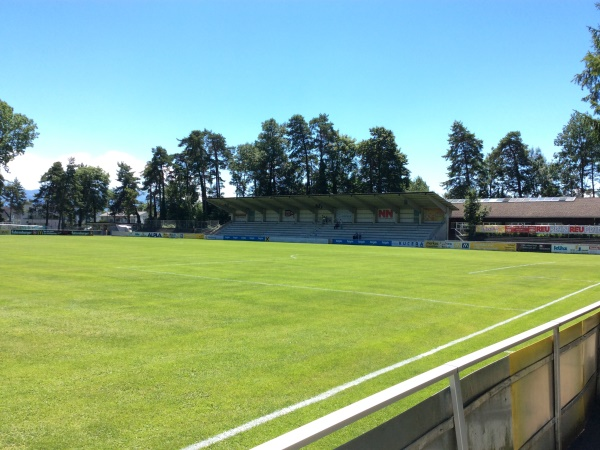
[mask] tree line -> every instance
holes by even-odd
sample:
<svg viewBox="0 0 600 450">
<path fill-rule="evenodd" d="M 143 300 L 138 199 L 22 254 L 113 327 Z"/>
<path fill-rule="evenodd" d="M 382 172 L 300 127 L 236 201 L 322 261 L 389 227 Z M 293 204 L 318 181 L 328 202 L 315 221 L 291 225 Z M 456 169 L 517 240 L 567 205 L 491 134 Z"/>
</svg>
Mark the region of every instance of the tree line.
<svg viewBox="0 0 600 450">
<path fill-rule="evenodd" d="M 339 132 L 326 114 L 322 114 L 307 122 L 302 115 L 295 115 L 283 124 L 271 118 L 262 123 L 260 132 L 255 142 L 229 147 L 224 136 L 208 130 L 194 131 L 179 141 L 180 152 L 170 156 L 163 147 L 152 148 L 152 159 L 146 163 L 142 178 L 142 188 L 147 194 L 148 216 L 160 219 L 205 217 L 215 217 L 207 200 L 210 197 L 221 197 L 224 189 L 224 172 L 229 171 L 231 183 L 238 197 L 311 194 L 368 193 L 401 192 L 418 185 L 423 180 L 410 180 L 407 157 L 398 146 L 392 131 L 381 127 L 370 128 L 370 139 L 359 142 Z M 197 210 L 200 204 L 206 209 Z"/>
<path fill-rule="evenodd" d="M 133 221 L 140 221 L 139 211 L 146 210 L 150 219 L 171 220 L 195 220 L 218 219 L 222 213 L 211 208 L 208 199 L 223 196 L 225 173 L 229 172 L 230 182 L 238 197 L 311 194 L 378 193 L 430 190 L 421 177 L 410 178 L 407 155 L 400 150 L 392 131 L 383 127 L 370 128 L 370 138 L 359 142 L 335 129 L 327 114 L 322 114 L 308 121 L 298 113 L 282 124 L 272 119 L 262 122 L 260 133 L 254 142 L 229 147 L 223 135 L 207 130 L 195 130 L 178 140 L 180 151 L 171 155 L 161 146 L 154 147 L 141 175 L 137 176 L 131 167 L 122 161 L 117 164 L 115 189 L 110 188 L 110 175 L 102 168 L 78 164 L 71 158 L 66 166 L 57 161 L 43 174 L 30 211 L 47 219 L 58 219 L 60 227 L 78 225 L 94 220 L 98 213 L 107 210 L 113 215 L 125 214 Z M 446 181 L 442 183 L 447 198 L 467 198 L 469 190 L 473 188 L 479 197 L 573 196 L 596 195 L 600 160 L 600 134 L 591 115 L 575 112 L 554 141 L 561 149 L 549 162 L 538 148 L 531 148 L 522 141 L 520 131 L 509 132 L 486 156 L 483 152 L 483 143 L 458 120 L 452 124 L 448 139 L 448 149 L 443 157 L 448 161 Z M 26 196 L 18 180 L 6 184 L 2 196 L 12 212 L 22 212 Z M 145 194 L 145 204 L 140 204 L 140 196 Z"/>
<path fill-rule="evenodd" d="M 201 220 L 221 218 L 223 213 L 212 208 L 207 199 L 223 195 L 226 171 L 230 173 L 230 184 L 234 187 L 236 196 L 264 196 L 310 194 L 367 193 L 401 192 L 408 189 L 429 190 L 420 176 L 411 181 L 407 157 L 398 146 L 393 132 L 383 127 L 370 128 L 370 138 L 359 142 L 339 132 L 326 114 L 322 114 L 307 122 L 302 115 L 295 115 L 283 124 L 271 119 L 262 122 L 260 133 L 255 141 L 237 146 L 228 146 L 224 135 L 208 130 L 195 130 L 179 140 L 179 152 L 170 155 L 162 146 L 153 147 L 151 156 L 139 178 L 128 164 L 119 161 L 116 174 L 117 188 L 109 189 L 110 177 L 103 169 L 76 163 L 72 158 L 65 168 L 61 162 L 55 162 L 40 179 L 40 188 L 34 199 L 31 211 L 46 218 L 46 223 L 50 218 L 58 219 L 60 226 L 79 225 L 94 218 L 97 213 L 107 208 L 112 215 L 124 214 L 139 222 L 139 211 L 145 209 L 150 219 L 169 220 Z M 145 195 L 145 204 L 139 204 L 140 194 Z M 19 185 L 17 179 L 10 185 Z"/>
<path fill-rule="evenodd" d="M 600 131 L 591 115 L 574 111 L 569 121 L 557 136 L 554 142 L 561 149 L 548 161 L 539 148 L 531 148 L 523 142 L 520 131 L 508 132 L 487 155 L 482 154 L 483 143 L 458 120 L 453 123 L 448 139 L 449 147 L 444 157 L 449 163 L 447 170 L 448 178 L 442 185 L 446 190 L 445 196 L 449 198 L 466 198 L 469 190 L 473 189 L 479 197 L 495 198 L 516 197 L 595 196 L 599 182 L 600 154 Z"/>
</svg>

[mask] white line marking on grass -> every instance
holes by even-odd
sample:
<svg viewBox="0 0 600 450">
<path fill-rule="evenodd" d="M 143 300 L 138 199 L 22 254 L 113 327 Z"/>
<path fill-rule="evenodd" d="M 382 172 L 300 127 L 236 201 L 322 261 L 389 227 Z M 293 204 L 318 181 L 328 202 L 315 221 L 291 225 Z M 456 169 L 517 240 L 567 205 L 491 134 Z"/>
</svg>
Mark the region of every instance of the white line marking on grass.
<svg viewBox="0 0 600 450">
<path fill-rule="evenodd" d="M 545 262 L 543 263 L 528 264 L 520 265 L 503 267 L 485 270 L 470 272 L 468 273 L 471 274 L 475 274 L 488 272 L 495 271 L 511 269 L 516 268 L 532 266 L 550 264 L 554 264 L 554 262 Z"/>
<path fill-rule="evenodd" d="M 195 450 L 207 447 L 249 430 L 257 426 L 285 415 L 309 405 L 313 404 L 331 397 L 338 393 L 408 364 L 424 358 L 455 345 L 514 321 L 532 313 L 539 311 L 564 300 L 600 285 L 600 283 L 596 283 L 535 308 L 466 336 L 455 340 L 421 354 L 376 371 L 352 381 L 334 388 L 316 396 L 298 403 L 279 410 L 217 435 L 205 440 L 186 447 L 182 450 Z"/>
<path fill-rule="evenodd" d="M 390 294 L 356 291 L 306 286 L 301 286 L 253 281 L 204 276 L 171 272 L 145 270 L 128 267 L 123 267 L 122 269 L 145 273 L 161 275 L 168 275 L 177 276 L 215 281 L 221 281 L 233 283 L 249 284 L 253 285 L 273 287 L 281 287 L 295 289 L 301 289 L 328 292 L 343 293 L 357 295 L 402 299 L 433 303 L 445 304 L 450 305 L 473 308 L 498 310 L 507 311 L 527 311 L 523 309 L 511 308 L 505 308 L 457 302 L 444 301 L 440 300 L 405 296 L 401 296 Z"/>
<path fill-rule="evenodd" d="M 519 278 L 532 279 L 540 279 L 558 281 L 566 281 L 581 282 L 592 283 L 596 283 L 599 281 L 597 280 L 586 280 L 580 279 L 560 278 L 554 277 L 532 276 L 523 276 Z"/>
</svg>

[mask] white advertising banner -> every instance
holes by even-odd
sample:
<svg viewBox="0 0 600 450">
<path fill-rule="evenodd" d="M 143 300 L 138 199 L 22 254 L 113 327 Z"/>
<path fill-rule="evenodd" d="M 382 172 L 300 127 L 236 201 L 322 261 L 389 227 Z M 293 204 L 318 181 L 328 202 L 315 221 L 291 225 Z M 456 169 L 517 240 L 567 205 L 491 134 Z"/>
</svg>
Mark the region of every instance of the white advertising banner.
<svg viewBox="0 0 600 450">
<path fill-rule="evenodd" d="M 552 244 L 552 252 L 555 253 L 581 254 L 586 254 L 590 253 L 590 245 L 586 244 L 564 244 Z"/>
</svg>

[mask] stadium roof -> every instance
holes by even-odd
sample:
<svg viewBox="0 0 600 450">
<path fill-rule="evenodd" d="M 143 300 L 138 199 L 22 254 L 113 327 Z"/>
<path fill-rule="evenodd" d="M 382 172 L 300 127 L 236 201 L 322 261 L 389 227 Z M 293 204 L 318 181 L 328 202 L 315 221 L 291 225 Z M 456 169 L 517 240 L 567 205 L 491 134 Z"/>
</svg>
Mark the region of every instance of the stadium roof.
<svg viewBox="0 0 600 450">
<path fill-rule="evenodd" d="M 259 197 L 208 198 L 210 203 L 232 214 L 237 211 L 264 210 L 280 210 L 284 209 L 316 211 L 322 209 L 328 210 L 339 209 L 382 209 L 387 208 L 398 209 L 402 207 L 410 207 L 414 209 L 433 208 L 438 208 L 448 212 L 457 209 L 457 207 L 434 192 L 404 192 L 402 193 L 368 194 L 307 195 L 299 195 Z"/>
<path fill-rule="evenodd" d="M 514 198 L 492 199 L 481 199 L 481 204 L 490 211 L 485 220 L 488 221 L 495 219 L 543 219 L 600 218 L 600 198 L 564 197 L 542 197 L 540 198 Z M 460 219 L 464 218 L 464 200 L 460 199 L 448 200 L 458 208 L 452 212 L 451 219 Z"/>
</svg>

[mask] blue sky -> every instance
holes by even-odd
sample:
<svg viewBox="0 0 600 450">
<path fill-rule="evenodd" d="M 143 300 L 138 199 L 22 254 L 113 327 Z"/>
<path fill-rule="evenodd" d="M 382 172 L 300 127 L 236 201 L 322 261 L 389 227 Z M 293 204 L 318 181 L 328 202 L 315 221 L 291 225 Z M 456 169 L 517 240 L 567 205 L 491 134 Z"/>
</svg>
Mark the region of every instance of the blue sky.
<svg viewBox="0 0 600 450">
<path fill-rule="evenodd" d="M 591 0 L 209 0 L 0 0 L 0 98 L 36 122 L 40 135 L 34 146 L 12 162 L 6 179 L 18 178 L 28 190 L 37 188 L 37 181 L 53 162 L 73 156 L 77 162 L 104 167 L 114 179 L 118 161 L 126 161 L 139 172 L 151 155 L 151 148 L 161 145 L 171 153 L 179 152 L 178 141 L 195 129 L 209 129 L 224 135 L 231 146 L 256 140 L 263 121 L 272 117 L 281 123 L 300 113 L 308 120 L 324 112 L 341 132 L 359 140 L 368 138 L 371 126 L 391 128 L 402 151 L 407 155 L 412 177 L 422 176 L 433 191 L 443 192 L 439 185 L 446 177 L 447 137 L 454 120 L 459 120 L 483 142 L 487 154 L 507 132 L 519 130 L 526 145 L 540 148 L 549 159 L 557 149 L 552 143 L 574 110 L 587 111 L 583 91 L 571 81 L 583 67 L 581 60 L 591 45 L 587 26 L 598 26 L 600 14 Z"/>
</svg>

